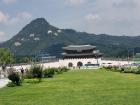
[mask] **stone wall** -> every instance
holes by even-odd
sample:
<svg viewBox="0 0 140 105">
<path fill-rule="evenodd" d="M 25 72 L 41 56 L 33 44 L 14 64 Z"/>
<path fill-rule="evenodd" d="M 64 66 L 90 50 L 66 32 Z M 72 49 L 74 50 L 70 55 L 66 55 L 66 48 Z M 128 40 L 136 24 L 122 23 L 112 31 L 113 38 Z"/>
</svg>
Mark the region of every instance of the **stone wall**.
<svg viewBox="0 0 140 105">
<path fill-rule="evenodd" d="M 101 58 L 97 59 L 93 58 L 86 58 L 88 59 L 84 58 L 86 59 L 70 59 L 60 60 L 59 63 L 61 67 L 65 66 L 68 67 L 69 63 L 72 63 L 73 65 L 73 67 L 77 67 L 77 63 L 80 62 L 84 65 L 89 63 L 93 64 L 97 64 L 101 65 Z"/>
</svg>

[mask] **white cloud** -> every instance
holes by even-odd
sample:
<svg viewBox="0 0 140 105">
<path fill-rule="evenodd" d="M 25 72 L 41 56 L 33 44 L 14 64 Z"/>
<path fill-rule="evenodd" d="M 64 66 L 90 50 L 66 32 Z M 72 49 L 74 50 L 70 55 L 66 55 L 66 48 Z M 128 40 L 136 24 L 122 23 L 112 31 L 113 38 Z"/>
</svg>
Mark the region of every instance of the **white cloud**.
<svg viewBox="0 0 140 105">
<path fill-rule="evenodd" d="M 100 16 L 96 14 L 89 14 L 85 16 L 85 19 L 90 22 L 93 21 L 95 21 L 100 18 Z"/>
<path fill-rule="evenodd" d="M 4 13 L 1 11 L 0 12 L 0 23 L 3 23 L 5 25 L 15 25 L 20 22 L 26 20 L 27 20 L 32 18 L 32 15 L 28 12 L 23 12 L 17 13 L 15 17 L 13 17 Z"/>
<path fill-rule="evenodd" d="M 22 21 L 27 20 L 32 18 L 32 15 L 28 12 L 20 12 L 22 13 L 18 13 L 15 17 L 9 18 L 8 23 L 7 21 L 7 25 L 11 25 L 16 24 Z"/>
<path fill-rule="evenodd" d="M 113 6 L 120 8 L 127 8 L 125 7 L 130 8 L 135 8 L 137 5 L 137 1 L 135 0 L 113 0 Z"/>
<path fill-rule="evenodd" d="M 32 18 L 32 15 L 28 12 L 20 12 L 22 13 L 18 13 L 17 16 L 18 17 L 24 19 L 28 19 Z"/>
<path fill-rule="evenodd" d="M 8 4 L 14 3 L 18 0 L 3 0 L 3 3 Z"/>
<path fill-rule="evenodd" d="M 24 22 L 30 21 L 28 20 L 32 19 L 32 15 L 28 12 L 22 12 L 18 13 L 14 16 L 11 15 L 3 12 L 1 10 L 0 13 L 0 28 L 4 30 L 5 31 L 10 32 L 6 34 L 4 33 L 6 32 L 0 31 L 0 42 L 3 41 L 7 40 L 8 39 L 12 37 L 10 37 L 11 33 L 11 32 L 8 30 L 13 30 L 13 28 L 11 29 L 11 27 L 17 28 L 17 27 L 21 26 Z"/>
<path fill-rule="evenodd" d="M 26 0 L 25 0 L 25 4 L 24 2 L 15 8 L 0 7 L 6 11 L 10 11 L 8 15 L 7 13 L 0 12 L 0 21 L 1 27 L 3 27 L 2 23 L 9 25 L 11 28 L 11 25 L 15 24 L 15 25 L 14 29 L 10 29 L 12 30 L 16 30 L 16 32 L 20 30 L 20 28 L 21 28 L 29 22 L 30 18 L 32 15 L 29 13 L 25 11 L 25 12 L 18 13 L 13 15 L 13 14 L 10 14 L 10 12 L 13 13 L 15 10 L 18 11 L 18 7 L 23 6 L 23 10 L 31 9 L 33 13 L 36 12 L 36 17 L 40 16 L 45 17 L 52 23 L 61 27 L 62 28 L 73 28 L 79 31 L 84 31 L 92 33 L 98 33 L 96 34 L 103 33 L 120 35 L 124 34 L 129 35 L 139 35 L 140 33 L 139 26 L 140 28 L 140 12 L 139 14 L 140 8 L 140 0 L 43 0 L 35 2 L 29 1 L 31 0 L 28 1 L 29 5 L 26 5 Z M 38 12 L 45 8 L 47 13 L 48 14 L 44 14 L 44 12 Z M 34 4 L 35 3 L 40 3 L 38 4 L 45 3 L 41 5 Z M 31 2 L 33 3 L 32 6 L 31 7 Z M 18 26 L 16 26 L 19 22 Z M 9 32 L 11 31 L 7 31 L 5 32 Z M 8 9 L 12 9 L 13 10 L 10 10 Z M 54 18 L 57 17 L 59 18 Z"/>
<path fill-rule="evenodd" d="M 0 31 L 0 42 L 7 40 L 6 39 L 6 33 L 2 31 Z"/>
<path fill-rule="evenodd" d="M 74 5 L 76 5 L 83 4 L 87 2 L 87 0 L 68 0 L 68 2 Z"/>
<path fill-rule="evenodd" d="M 4 14 L 1 10 L 0 13 L 0 23 L 6 23 L 8 20 L 8 15 Z"/>
<path fill-rule="evenodd" d="M 0 37 L 1 37 L 5 36 L 5 32 L 0 31 Z"/>
<path fill-rule="evenodd" d="M 140 8 L 140 0 L 96 0 L 96 2 L 90 2 L 90 4 L 87 8 L 83 9 L 82 14 L 84 13 L 84 15 L 82 19 L 81 20 L 77 18 L 77 21 L 76 19 L 77 24 L 75 24 L 71 27 L 73 27 L 80 31 L 84 31 L 83 30 L 87 32 L 101 34 L 101 33 L 105 33 L 115 35 L 124 35 L 122 34 L 131 35 L 139 35 L 140 33 L 139 26 L 140 28 L 140 16 L 139 12 Z"/>
</svg>

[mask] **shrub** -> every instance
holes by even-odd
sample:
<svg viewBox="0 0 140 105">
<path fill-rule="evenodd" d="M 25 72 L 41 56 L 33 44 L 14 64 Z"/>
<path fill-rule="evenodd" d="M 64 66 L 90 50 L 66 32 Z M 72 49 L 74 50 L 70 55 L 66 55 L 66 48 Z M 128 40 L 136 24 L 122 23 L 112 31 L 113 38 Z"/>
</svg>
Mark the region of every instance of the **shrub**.
<svg viewBox="0 0 140 105">
<path fill-rule="evenodd" d="M 22 85 L 21 84 L 21 80 L 20 77 L 18 73 L 12 72 L 13 73 L 9 74 L 8 79 L 12 81 L 12 83 L 18 86 Z"/>
<path fill-rule="evenodd" d="M 113 71 L 118 72 L 127 73 L 140 74 L 140 67 L 134 67 L 136 68 L 132 67 L 134 68 L 128 67 L 122 67 L 120 68 L 116 66 L 110 66 L 106 67 L 103 67 L 103 70 Z"/>
<path fill-rule="evenodd" d="M 109 70 L 113 69 L 112 68 L 112 66 L 103 67 L 106 69 Z"/>
<path fill-rule="evenodd" d="M 32 71 L 30 69 L 27 73 L 26 71 L 26 75 L 23 77 L 27 79 L 32 79 L 33 78 Z"/>
<path fill-rule="evenodd" d="M 113 66 L 110 70 L 115 72 L 119 71 L 115 68 Z"/>
<path fill-rule="evenodd" d="M 9 87 L 15 87 L 17 85 L 15 83 L 11 82 L 10 82 L 6 85 Z"/>
<path fill-rule="evenodd" d="M 7 69 L 7 71 L 8 75 L 9 75 L 14 72 L 16 72 L 16 69 L 13 68 L 11 67 Z"/>
<path fill-rule="evenodd" d="M 45 78 L 50 78 L 54 76 L 55 75 L 55 71 L 58 69 L 55 68 L 48 68 L 50 69 L 45 69 L 43 72 Z"/>
<path fill-rule="evenodd" d="M 65 67 L 60 68 L 61 70 L 61 71 L 65 72 L 69 71 L 69 69 Z"/>
<path fill-rule="evenodd" d="M 61 68 L 55 68 L 55 72 L 58 74 L 62 74 L 63 72 Z"/>
<path fill-rule="evenodd" d="M 138 67 L 134 69 L 133 72 L 135 74 L 140 74 L 140 67 Z"/>
<path fill-rule="evenodd" d="M 45 69 L 43 72 L 44 77 L 46 78 L 50 78 L 54 76 L 56 72 L 57 75 L 58 74 L 62 74 L 64 72 L 68 72 L 66 71 L 70 70 L 65 67 L 61 68 L 53 68 Z"/>
<path fill-rule="evenodd" d="M 108 71 L 112 71 L 117 72 L 119 71 L 119 67 L 115 66 L 106 66 L 108 67 L 104 67 L 102 68 Z"/>
<path fill-rule="evenodd" d="M 124 72 L 125 68 L 123 67 L 122 66 L 119 70 L 120 72 Z"/>
<path fill-rule="evenodd" d="M 133 69 L 129 68 L 125 68 L 123 72 L 126 73 L 133 73 Z"/>
<path fill-rule="evenodd" d="M 58 74 L 63 74 L 61 73 L 65 72 L 69 71 L 69 69 L 65 67 L 61 67 L 63 68 L 55 68 L 55 72 Z"/>
<path fill-rule="evenodd" d="M 29 76 L 34 78 L 38 78 L 39 82 L 41 81 L 43 74 L 43 70 L 42 72 L 43 68 L 41 65 L 33 65 L 30 69 L 30 71 L 28 71 L 32 74 L 30 75 L 29 73 Z"/>
</svg>

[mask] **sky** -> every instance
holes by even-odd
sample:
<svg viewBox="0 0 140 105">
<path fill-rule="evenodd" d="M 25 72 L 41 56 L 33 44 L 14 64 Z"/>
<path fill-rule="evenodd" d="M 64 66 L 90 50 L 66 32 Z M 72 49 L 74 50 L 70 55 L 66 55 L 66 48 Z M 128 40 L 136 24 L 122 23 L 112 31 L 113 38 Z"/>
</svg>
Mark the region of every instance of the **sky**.
<svg viewBox="0 0 140 105">
<path fill-rule="evenodd" d="M 0 41 L 4 41 L 9 39 L 15 35 L 26 25 L 31 21 L 37 18 L 41 18 L 42 17 L 46 19 L 50 24 L 60 28 L 63 29 L 69 28 L 74 29 L 78 31 L 91 33 L 100 34 L 120 35 L 135 36 L 140 35 L 140 0 L 0 0 Z"/>
</svg>

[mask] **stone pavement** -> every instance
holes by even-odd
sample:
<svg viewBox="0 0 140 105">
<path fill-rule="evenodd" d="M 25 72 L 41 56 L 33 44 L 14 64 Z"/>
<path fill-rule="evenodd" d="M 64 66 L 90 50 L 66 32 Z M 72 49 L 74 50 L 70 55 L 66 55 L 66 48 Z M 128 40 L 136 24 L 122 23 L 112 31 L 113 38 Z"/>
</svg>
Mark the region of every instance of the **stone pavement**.
<svg viewBox="0 0 140 105">
<path fill-rule="evenodd" d="M 9 81 L 8 79 L 0 79 L 0 88 L 1 88 L 7 85 Z"/>
</svg>

